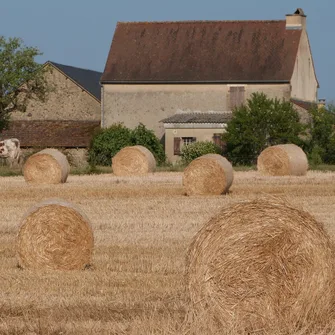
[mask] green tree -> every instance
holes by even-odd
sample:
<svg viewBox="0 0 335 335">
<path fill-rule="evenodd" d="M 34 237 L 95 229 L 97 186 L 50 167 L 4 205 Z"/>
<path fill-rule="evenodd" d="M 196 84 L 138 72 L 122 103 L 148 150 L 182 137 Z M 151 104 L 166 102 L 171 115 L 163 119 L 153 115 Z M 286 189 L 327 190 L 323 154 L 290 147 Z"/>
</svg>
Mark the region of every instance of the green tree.
<svg viewBox="0 0 335 335">
<path fill-rule="evenodd" d="M 253 93 L 250 99 L 243 105 L 234 109 L 232 120 L 228 122 L 226 132 L 223 136 L 223 139 L 227 145 L 226 155 L 232 163 L 246 165 L 255 164 L 258 156 L 266 147 L 277 144 L 292 143 L 302 145 L 303 141 L 299 136 L 303 134 L 304 127 L 299 121 L 299 117 L 298 113 L 294 108 L 291 102 L 277 99 L 270 99 L 263 93 Z"/>
<path fill-rule="evenodd" d="M 7 39 L 3 36 L 0 36 L 0 131 L 6 126 L 9 120 L 10 114 L 13 110 L 25 112 L 28 99 L 45 100 L 48 89 L 44 74 L 45 70 L 42 65 L 35 62 L 35 57 L 42 54 L 37 48 L 24 46 L 23 41 L 19 38 L 11 38 Z"/>
<path fill-rule="evenodd" d="M 307 148 L 311 162 L 317 164 L 322 162 L 329 163 L 335 163 L 335 131 L 334 133 L 335 119 L 334 106 L 330 105 L 326 108 L 319 108 L 315 105 L 314 107 L 309 110 L 310 120 L 308 127 L 309 140 L 308 141 Z"/>
</svg>

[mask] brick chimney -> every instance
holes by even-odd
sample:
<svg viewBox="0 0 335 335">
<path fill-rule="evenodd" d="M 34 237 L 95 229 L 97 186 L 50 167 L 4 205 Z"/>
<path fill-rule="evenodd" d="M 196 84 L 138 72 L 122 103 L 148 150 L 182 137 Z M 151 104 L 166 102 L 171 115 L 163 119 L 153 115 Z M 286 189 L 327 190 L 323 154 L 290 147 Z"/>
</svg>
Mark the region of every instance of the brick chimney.
<svg viewBox="0 0 335 335">
<path fill-rule="evenodd" d="M 303 9 L 299 8 L 292 14 L 287 14 L 286 17 L 286 29 L 295 29 L 299 30 L 306 29 L 306 16 L 304 13 Z"/>
</svg>

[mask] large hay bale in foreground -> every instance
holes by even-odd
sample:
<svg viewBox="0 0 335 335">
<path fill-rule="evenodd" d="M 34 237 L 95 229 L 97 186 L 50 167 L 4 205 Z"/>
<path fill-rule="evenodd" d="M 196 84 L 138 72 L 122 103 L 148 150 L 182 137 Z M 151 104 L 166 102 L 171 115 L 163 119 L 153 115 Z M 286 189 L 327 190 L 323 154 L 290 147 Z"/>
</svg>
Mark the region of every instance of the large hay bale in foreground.
<svg viewBox="0 0 335 335">
<path fill-rule="evenodd" d="M 66 182 L 68 175 L 70 171 L 70 167 L 66 156 L 56 149 L 45 149 L 41 151 L 36 153 L 29 157 L 23 167 L 23 172 L 26 182 L 31 183 L 51 184 L 64 183 Z"/>
<path fill-rule="evenodd" d="M 334 305 L 334 257 L 333 246 L 322 225 L 309 214 L 279 201 L 254 200 L 226 208 L 208 222 L 196 235 L 189 249 L 187 264 L 187 274 L 192 313 L 196 314 L 196 319 L 206 316 L 205 323 L 218 325 L 222 329 L 234 329 L 238 333 L 246 333 L 258 330 L 260 334 L 286 333 L 299 328 L 325 325 L 331 318 L 331 310 Z"/>
<path fill-rule="evenodd" d="M 281 145 L 277 145 L 269 147 L 262 151 L 258 158 L 257 163 L 257 167 L 258 171 L 265 175 L 278 176 L 290 175 L 294 176 L 298 176 L 305 175 L 308 169 L 308 162 L 307 157 L 303 150 L 296 145 L 292 144 L 285 144 Z"/>
<path fill-rule="evenodd" d="M 193 160 L 185 169 L 183 175 L 183 186 L 185 187 L 187 195 L 219 195 L 227 192 L 232 184 L 233 180 L 233 169 L 231 163 L 223 156 L 216 154 L 207 154 Z"/>
<path fill-rule="evenodd" d="M 146 174 L 150 172 L 154 172 L 156 168 L 156 161 L 154 155 L 144 146 L 137 145 L 135 146 L 129 146 L 122 149 L 112 158 L 112 165 L 113 173 L 118 176 L 133 176 Z"/>
<path fill-rule="evenodd" d="M 19 261 L 19 265 L 24 268 L 35 269 L 70 270 L 77 269 L 83 269 L 90 264 L 94 241 L 93 234 L 88 218 L 70 203 L 57 199 L 50 199 L 32 207 L 22 220 L 18 235 L 18 240 L 17 244 Z"/>
</svg>

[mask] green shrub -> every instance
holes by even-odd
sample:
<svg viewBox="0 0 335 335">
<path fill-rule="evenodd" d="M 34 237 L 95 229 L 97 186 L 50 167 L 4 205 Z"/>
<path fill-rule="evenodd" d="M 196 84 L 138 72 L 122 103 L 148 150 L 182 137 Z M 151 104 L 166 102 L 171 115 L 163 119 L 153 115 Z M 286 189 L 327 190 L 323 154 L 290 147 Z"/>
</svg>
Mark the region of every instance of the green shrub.
<svg viewBox="0 0 335 335">
<path fill-rule="evenodd" d="M 334 106 L 331 105 L 326 108 L 317 108 L 317 106 L 309 110 L 310 117 L 310 121 L 308 125 L 308 129 L 309 139 L 307 142 L 305 150 L 309 153 L 309 158 L 311 163 L 314 164 L 313 162 L 335 163 L 335 133 L 334 129 L 335 123 L 335 119 Z"/>
<path fill-rule="evenodd" d="M 182 147 L 181 152 L 181 159 L 184 164 L 188 164 L 193 160 L 203 155 L 212 153 L 219 154 L 221 153 L 221 149 L 215 144 L 213 142 L 207 141 L 198 141 Z"/>
<path fill-rule="evenodd" d="M 330 138 L 327 146 L 327 150 L 324 158 L 324 162 L 328 164 L 334 164 L 335 162 L 335 134 L 332 134 Z"/>
<path fill-rule="evenodd" d="M 153 131 L 148 129 L 141 123 L 133 130 L 132 131 L 132 139 L 133 145 L 141 145 L 145 147 L 151 151 L 155 158 L 158 165 L 162 165 L 166 161 L 166 157 L 163 146 L 155 135 Z"/>
<path fill-rule="evenodd" d="M 324 152 L 325 150 L 320 147 L 321 146 L 315 145 L 308 156 L 309 163 L 314 166 L 319 165 L 323 163 L 323 161 L 322 157 L 324 156 Z"/>
<path fill-rule="evenodd" d="M 111 158 L 120 150 L 124 147 L 128 146 L 133 145 L 132 139 L 132 135 L 131 130 L 127 128 L 122 124 L 118 123 L 113 125 L 110 127 L 105 129 L 101 129 L 93 138 L 90 146 L 89 153 L 89 161 L 92 166 L 101 165 L 106 166 L 111 165 Z"/>
<path fill-rule="evenodd" d="M 148 130 L 141 122 L 134 130 L 130 129 L 119 123 L 112 125 L 110 128 L 102 129 L 93 137 L 89 150 L 89 163 L 93 166 L 98 165 L 107 166 L 111 166 L 111 158 L 119 151 L 126 146 L 141 145 L 149 149 L 154 155 L 158 165 L 163 164 L 166 160 L 164 149 L 158 138 L 157 138 L 152 130 Z"/>
</svg>

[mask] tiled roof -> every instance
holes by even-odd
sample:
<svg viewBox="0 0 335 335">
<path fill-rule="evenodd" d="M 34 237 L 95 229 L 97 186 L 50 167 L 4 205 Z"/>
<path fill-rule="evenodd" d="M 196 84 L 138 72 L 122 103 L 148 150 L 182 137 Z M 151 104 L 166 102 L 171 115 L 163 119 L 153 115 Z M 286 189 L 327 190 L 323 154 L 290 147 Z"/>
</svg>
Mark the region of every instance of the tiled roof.
<svg viewBox="0 0 335 335">
<path fill-rule="evenodd" d="M 101 79 L 101 83 L 138 82 L 230 82 L 289 82 L 292 76 L 302 30 L 294 30 L 286 29 L 286 20 L 276 21 L 196 21 L 174 22 L 140 22 L 118 23 L 114 35 L 104 71 Z"/>
<path fill-rule="evenodd" d="M 229 112 L 225 113 L 178 113 L 170 117 L 161 120 L 161 122 L 166 123 L 226 123 L 231 120 L 232 116 L 232 112 Z"/>
<path fill-rule="evenodd" d="M 70 78 L 78 84 L 84 89 L 96 98 L 97 100 L 101 101 L 101 87 L 99 82 L 102 74 L 101 72 L 94 71 L 66 65 L 59 64 L 51 61 L 46 62 L 49 63 L 56 67 L 68 77 Z"/>
<path fill-rule="evenodd" d="M 308 101 L 300 100 L 292 98 L 291 97 L 291 102 L 296 105 L 308 111 L 309 110 L 315 106 L 317 106 L 317 104 L 316 102 L 312 102 Z"/>
<path fill-rule="evenodd" d="M 21 147 L 88 147 L 95 131 L 100 128 L 100 121 L 62 121 L 37 120 L 23 121 L 11 121 L 7 130 L 3 130 L 0 134 L 0 139 L 13 138 L 19 138 Z"/>
</svg>

